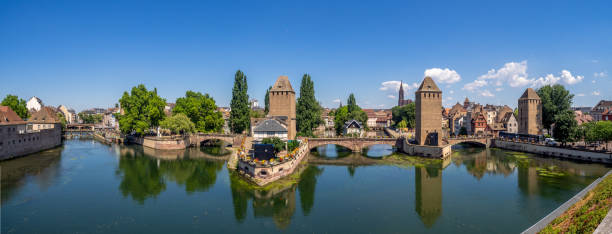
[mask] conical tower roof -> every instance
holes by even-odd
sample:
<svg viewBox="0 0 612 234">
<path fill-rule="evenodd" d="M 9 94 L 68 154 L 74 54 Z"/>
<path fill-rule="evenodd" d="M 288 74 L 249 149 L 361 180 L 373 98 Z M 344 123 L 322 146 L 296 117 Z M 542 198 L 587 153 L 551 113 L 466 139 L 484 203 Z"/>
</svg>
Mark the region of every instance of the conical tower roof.
<svg viewBox="0 0 612 234">
<path fill-rule="evenodd" d="M 430 91 L 441 92 L 441 91 L 437 86 L 431 77 L 427 76 L 423 81 L 420 86 L 417 92 L 424 91 Z"/>
<path fill-rule="evenodd" d="M 294 91 L 287 76 L 279 76 L 274 85 L 270 91 L 285 91 L 294 92 Z"/>
<path fill-rule="evenodd" d="M 520 98 L 521 99 L 540 99 L 539 95 L 531 88 L 528 88 L 523 94 Z"/>
</svg>

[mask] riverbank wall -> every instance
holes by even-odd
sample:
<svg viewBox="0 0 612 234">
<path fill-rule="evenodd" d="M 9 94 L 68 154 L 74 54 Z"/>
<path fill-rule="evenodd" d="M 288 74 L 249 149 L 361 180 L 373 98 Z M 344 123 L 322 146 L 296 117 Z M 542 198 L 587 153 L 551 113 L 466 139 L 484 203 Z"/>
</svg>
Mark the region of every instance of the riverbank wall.
<svg viewBox="0 0 612 234">
<path fill-rule="evenodd" d="M 19 125 L 0 125 L 0 160 L 4 160 L 22 156 L 53 148 L 62 145 L 62 135 L 61 126 L 58 122 L 53 128 L 31 131 L 25 130 L 25 124 Z"/>
<path fill-rule="evenodd" d="M 237 168 L 238 172 L 242 174 L 247 178 L 259 186 L 264 186 L 270 183 L 292 174 L 305 159 L 309 151 L 308 144 L 307 142 L 302 142 L 298 148 L 293 152 L 294 158 L 283 162 L 273 163 L 259 163 L 248 159 L 248 152 L 244 149 L 239 151 Z"/>
<path fill-rule="evenodd" d="M 498 139 L 494 139 L 492 142 L 492 146 L 498 148 L 515 151 L 525 152 L 553 157 L 577 160 L 599 163 L 605 163 L 612 164 L 612 153 L 586 151 L 574 149 L 555 147 L 525 143 L 503 140 Z"/>
<path fill-rule="evenodd" d="M 608 173 L 592 182 L 591 184 L 582 190 L 573 197 L 567 201 L 547 215 L 541 219 L 529 228 L 522 232 L 522 234 L 534 234 L 539 232 L 547 226 L 551 222 L 564 213 L 568 209 L 576 203 L 580 201 L 604 179 L 612 174 L 612 169 Z"/>
<path fill-rule="evenodd" d="M 160 150 L 176 150 L 185 149 L 188 145 L 185 137 L 181 136 L 171 136 L 151 137 L 153 136 L 140 137 L 128 136 L 127 138 L 128 142 L 134 144 L 138 144 L 147 147 Z"/>
<path fill-rule="evenodd" d="M 436 146 L 419 145 L 411 144 L 405 140 L 402 141 L 402 146 L 399 150 L 403 153 L 410 155 L 414 155 L 418 156 L 436 158 L 441 158 L 443 159 L 451 156 L 452 152 L 452 145 Z"/>
</svg>

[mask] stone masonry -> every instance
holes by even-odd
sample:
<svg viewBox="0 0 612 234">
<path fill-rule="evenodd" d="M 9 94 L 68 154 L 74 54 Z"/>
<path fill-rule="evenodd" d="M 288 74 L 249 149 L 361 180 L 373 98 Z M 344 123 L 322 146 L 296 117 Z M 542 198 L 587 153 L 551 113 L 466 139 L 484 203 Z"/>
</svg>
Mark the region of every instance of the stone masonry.
<svg viewBox="0 0 612 234">
<path fill-rule="evenodd" d="M 287 76 L 279 76 L 277 80 L 272 88 L 269 93 L 270 109 L 268 115 L 270 117 L 281 116 L 285 116 L 288 118 L 287 123 L 287 135 L 288 139 L 294 139 L 296 135 L 296 104 L 295 91 L 293 90 L 289 80 Z"/>
<path fill-rule="evenodd" d="M 531 88 L 528 88 L 518 100 L 518 124 L 519 126 L 518 133 L 523 134 L 542 135 L 542 105 L 541 100 L 537 93 Z"/>
<path fill-rule="evenodd" d="M 419 88 L 415 93 L 416 107 L 416 127 L 415 131 L 416 139 L 419 145 L 424 145 L 437 146 L 441 144 L 442 130 L 442 116 L 441 112 L 442 106 L 442 93 L 431 77 L 425 77 Z"/>
</svg>

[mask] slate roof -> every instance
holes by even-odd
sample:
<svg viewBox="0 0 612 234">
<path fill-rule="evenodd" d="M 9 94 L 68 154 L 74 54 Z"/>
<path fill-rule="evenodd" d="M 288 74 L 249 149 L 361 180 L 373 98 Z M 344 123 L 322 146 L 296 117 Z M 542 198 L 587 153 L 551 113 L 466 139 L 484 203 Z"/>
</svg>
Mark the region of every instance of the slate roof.
<svg viewBox="0 0 612 234">
<path fill-rule="evenodd" d="M 425 77 L 423 81 L 419 87 L 417 91 L 417 92 L 422 91 L 432 91 L 441 92 L 441 91 L 437 86 L 431 77 L 427 76 L 428 77 Z"/>
<path fill-rule="evenodd" d="M 270 91 L 285 91 L 294 92 L 294 91 L 287 76 L 279 76 L 274 85 Z"/>
<path fill-rule="evenodd" d="M 540 99 L 539 95 L 531 88 L 528 88 L 523 94 L 520 98 L 521 99 Z"/>
<path fill-rule="evenodd" d="M 269 131 L 278 132 L 287 132 L 287 128 L 284 126 L 278 121 L 274 119 L 267 119 L 262 122 L 255 127 L 253 131 L 256 132 L 271 132 Z"/>
<path fill-rule="evenodd" d="M 353 119 L 353 120 L 346 121 L 344 127 L 345 129 L 350 127 L 352 126 L 362 129 L 363 127 L 363 126 L 360 122 Z"/>
<path fill-rule="evenodd" d="M 25 123 L 10 107 L 6 106 L 0 106 L 0 125 L 18 124 L 22 124 Z"/>
</svg>

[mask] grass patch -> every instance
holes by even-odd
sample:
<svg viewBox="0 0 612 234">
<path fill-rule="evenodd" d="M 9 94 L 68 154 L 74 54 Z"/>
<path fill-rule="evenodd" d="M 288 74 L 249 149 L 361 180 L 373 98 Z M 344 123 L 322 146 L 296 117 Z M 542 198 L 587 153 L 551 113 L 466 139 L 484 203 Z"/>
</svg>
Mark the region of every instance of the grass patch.
<svg viewBox="0 0 612 234">
<path fill-rule="evenodd" d="M 604 218 L 612 206 L 612 176 L 607 176 L 592 190 L 580 201 L 575 204 L 554 220 L 538 233 L 592 233 Z"/>
</svg>

